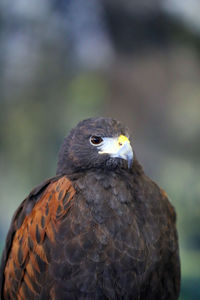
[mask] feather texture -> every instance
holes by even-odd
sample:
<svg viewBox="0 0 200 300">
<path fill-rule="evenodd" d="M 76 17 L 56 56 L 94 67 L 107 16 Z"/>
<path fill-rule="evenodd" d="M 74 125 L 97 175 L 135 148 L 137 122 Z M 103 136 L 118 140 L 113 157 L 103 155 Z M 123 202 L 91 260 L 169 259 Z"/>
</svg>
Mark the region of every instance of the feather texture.
<svg viewBox="0 0 200 300">
<path fill-rule="evenodd" d="M 70 182 L 65 176 L 55 181 L 49 182 L 42 194 L 40 189 L 36 190 L 24 201 L 16 215 L 11 225 L 12 237 L 11 245 L 8 253 L 5 253 L 4 258 L 7 257 L 7 260 L 5 264 L 2 292 L 2 298 L 9 299 L 33 299 L 34 296 L 40 295 L 41 291 L 49 276 L 49 264 L 51 261 L 51 248 L 55 244 L 57 231 L 63 218 L 65 217 L 72 204 L 72 201 L 75 191 Z M 20 221 L 21 225 L 18 229 L 16 225 L 22 217 L 21 215 L 25 210 L 29 210 L 30 202 L 36 202 L 29 214 L 23 216 L 23 221 Z"/>
<path fill-rule="evenodd" d="M 100 156 L 96 148 L 91 145 L 89 141 L 91 135 L 115 137 L 128 132 L 117 120 L 98 118 L 83 121 L 75 128 L 65 140 L 60 152 L 57 176 L 46 181 L 32 191 L 19 207 L 12 220 L 1 262 L 0 277 L 0 285 L 1 299 L 22 299 L 89 300 L 147 300 L 178 300 L 180 285 L 180 265 L 175 211 L 168 199 L 167 194 L 145 175 L 135 156 L 132 166 L 129 170 L 126 161 L 104 155 Z"/>
</svg>

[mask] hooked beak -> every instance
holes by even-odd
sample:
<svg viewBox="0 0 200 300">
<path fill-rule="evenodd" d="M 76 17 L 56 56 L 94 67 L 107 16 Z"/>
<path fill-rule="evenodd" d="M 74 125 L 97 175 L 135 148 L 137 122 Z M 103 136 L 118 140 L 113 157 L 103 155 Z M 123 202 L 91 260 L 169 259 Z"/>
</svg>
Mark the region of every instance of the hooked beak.
<svg viewBox="0 0 200 300">
<path fill-rule="evenodd" d="M 102 154 L 108 154 L 112 157 L 121 158 L 127 161 L 128 165 L 128 169 L 129 168 L 132 166 L 133 158 L 133 151 L 129 140 L 126 136 L 122 135 L 118 136 L 120 137 L 113 138 L 109 138 L 107 137 L 103 138 L 103 143 L 98 147 L 100 151 L 97 153 Z"/>
</svg>

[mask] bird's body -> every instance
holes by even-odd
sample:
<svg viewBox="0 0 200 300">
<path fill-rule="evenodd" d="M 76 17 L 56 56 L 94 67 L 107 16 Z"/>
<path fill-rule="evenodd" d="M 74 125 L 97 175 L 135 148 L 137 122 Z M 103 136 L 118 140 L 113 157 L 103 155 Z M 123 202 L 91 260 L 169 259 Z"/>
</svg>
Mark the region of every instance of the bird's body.
<svg viewBox="0 0 200 300">
<path fill-rule="evenodd" d="M 64 146 L 60 153 L 57 176 L 48 180 L 31 192 L 18 209 L 13 218 L 2 259 L 1 272 L 1 299 L 89 299 L 178 299 L 180 278 L 180 271 L 177 236 L 175 224 L 175 213 L 164 191 L 148 178 L 135 158 L 130 169 L 124 164 L 125 159 L 114 158 L 101 161 L 95 160 L 95 164 L 85 163 L 86 168 L 80 167 L 74 141 L 76 137 L 73 132 L 68 138 L 73 141 L 68 147 L 71 151 L 70 161 L 66 168 L 66 145 L 69 141 L 65 141 Z M 79 127 L 83 130 L 85 135 L 85 126 Z M 118 131 L 109 124 L 113 131 Z M 111 135 L 108 131 L 105 136 Z"/>
</svg>

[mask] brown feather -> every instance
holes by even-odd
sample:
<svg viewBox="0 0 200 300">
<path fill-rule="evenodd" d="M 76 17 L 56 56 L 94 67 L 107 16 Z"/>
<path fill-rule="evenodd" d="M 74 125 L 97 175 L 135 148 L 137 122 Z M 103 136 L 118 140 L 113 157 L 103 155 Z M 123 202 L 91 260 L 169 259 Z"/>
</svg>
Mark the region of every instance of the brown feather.
<svg viewBox="0 0 200 300">
<path fill-rule="evenodd" d="M 71 202 L 75 193 L 70 181 L 64 176 L 55 181 L 50 183 L 42 194 L 37 200 L 30 213 L 26 215 L 21 225 L 14 234 L 10 251 L 5 265 L 4 276 L 4 296 L 6 300 L 11 290 L 16 296 L 17 294 L 19 299 L 26 299 L 26 293 L 29 293 L 28 288 L 33 293 L 37 293 L 31 281 L 35 281 L 36 284 L 40 284 L 37 279 L 38 274 L 45 273 L 48 268 L 48 261 L 44 247 L 44 240 L 48 239 L 51 243 L 55 243 L 55 234 L 59 227 L 60 219 L 65 216 L 70 207 L 70 206 L 66 209 L 64 205 L 66 194 L 68 194 L 67 203 Z M 13 283 L 16 279 L 15 272 L 19 271 L 21 275 L 17 278 L 17 282 L 13 287 Z M 27 199 L 21 209 L 22 212 L 27 205 L 30 199 Z M 20 217 L 20 213 L 15 221 Z"/>
<path fill-rule="evenodd" d="M 164 191 L 145 175 L 134 154 L 132 166 L 128 166 L 127 161 L 119 157 L 113 157 L 108 154 L 104 155 L 99 155 L 98 147 L 93 147 L 89 141 L 91 136 L 95 135 L 101 137 L 116 137 L 122 135 L 129 136 L 128 131 L 122 124 L 112 119 L 96 118 L 82 121 L 73 129 L 64 142 L 59 155 L 57 176 L 46 181 L 32 191 L 19 207 L 14 215 L 7 238 L 0 269 L 0 283 L 1 299 L 57 299 L 61 300 L 70 299 L 104 300 L 109 299 L 147 299 L 178 300 L 180 285 L 180 268 L 178 242 L 176 227 L 176 214 Z"/>
</svg>

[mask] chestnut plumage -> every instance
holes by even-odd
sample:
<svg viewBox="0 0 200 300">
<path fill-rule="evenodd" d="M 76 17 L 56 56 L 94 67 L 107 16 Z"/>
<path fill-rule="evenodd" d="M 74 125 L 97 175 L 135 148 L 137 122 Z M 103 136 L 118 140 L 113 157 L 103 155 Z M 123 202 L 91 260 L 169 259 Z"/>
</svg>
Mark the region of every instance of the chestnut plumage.
<svg viewBox="0 0 200 300">
<path fill-rule="evenodd" d="M 146 176 L 137 160 L 130 143 L 128 130 L 120 123 L 112 119 L 98 118 L 83 120 L 70 133 L 65 139 L 60 151 L 56 176 L 46 181 L 34 189 L 22 203 L 14 214 L 8 234 L 2 257 L 0 273 L 0 285 L 1 299 L 85 299 L 89 300 L 98 299 L 164 299 L 169 300 L 178 299 L 180 284 L 180 268 L 178 242 L 176 227 L 176 215 L 173 207 L 170 203 L 165 192 Z"/>
</svg>

